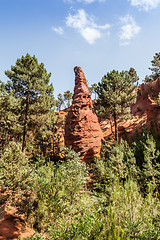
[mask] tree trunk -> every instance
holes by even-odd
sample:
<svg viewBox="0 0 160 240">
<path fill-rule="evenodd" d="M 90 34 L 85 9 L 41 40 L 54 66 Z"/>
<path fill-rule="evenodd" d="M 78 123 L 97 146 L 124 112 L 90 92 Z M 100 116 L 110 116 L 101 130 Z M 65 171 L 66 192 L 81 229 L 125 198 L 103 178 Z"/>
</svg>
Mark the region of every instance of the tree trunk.
<svg viewBox="0 0 160 240">
<path fill-rule="evenodd" d="M 115 131 L 115 139 L 117 142 L 118 144 L 118 134 L 117 121 L 117 117 L 115 111 L 113 114 L 114 119 Z"/>
<path fill-rule="evenodd" d="M 26 106 L 25 113 L 24 127 L 23 130 L 23 137 L 22 148 L 22 152 L 25 153 L 26 149 L 27 134 L 28 121 L 28 117 L 29 103 L 29 96 L 27 96 Z"/>
<path fill-rule="evenodd" d="M 113 134 L 113 129 L 112 124 L 111 117 L 110 115 L 109 122 L 110 120 L 111 131 Z"/>
</svg>

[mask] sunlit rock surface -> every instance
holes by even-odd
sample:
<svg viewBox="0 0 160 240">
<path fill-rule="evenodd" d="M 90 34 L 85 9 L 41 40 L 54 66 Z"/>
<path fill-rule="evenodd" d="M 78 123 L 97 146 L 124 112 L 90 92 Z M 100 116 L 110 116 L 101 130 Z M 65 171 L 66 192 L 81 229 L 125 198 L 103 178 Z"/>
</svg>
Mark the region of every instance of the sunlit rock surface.
<svg viewBox="0 0 160 240">
<path fill-rule="evenodd" d="M 87 84 L 85 76 L 81 68 L 79 67 L 74 67 L 75 77 L 75 85 L 72 105 L 70 108 L 68 113 L 66 117 L 65 126 L 65 145 L 69 147 L 70 146 L 77 152 L 81 152 L 81 159 L 87 163 L 92 162 L 95 156 L 99 157 L 101 148 L 101 144 L 102 134 L 98 119 L 96 115 L 93 111 L 93 106 L 90 93 Z"/>
</svg>

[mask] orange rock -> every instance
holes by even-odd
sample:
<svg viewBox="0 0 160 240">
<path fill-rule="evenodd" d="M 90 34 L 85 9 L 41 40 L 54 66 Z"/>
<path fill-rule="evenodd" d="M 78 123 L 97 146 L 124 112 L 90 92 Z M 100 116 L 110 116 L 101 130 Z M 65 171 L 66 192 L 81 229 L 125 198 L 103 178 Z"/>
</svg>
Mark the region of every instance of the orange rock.
<svg viewBox="0 0 160 240">
<path fill-rule="evenodd" d="M 159 132 L 160 128 L 160 107 L 154 100 L 149 97 L 150 103 L 150 104 L 147 110 L 147 128 L 155 131 L 156 132 L 154 133 Z"/>
<path fill-rule="evenodd" d="M 146 122 L 145 124 L 149 131 L 151 130 L 154 132 L 155 130 L 155 133 L 160 131 L 159 122 L 160 124 L 160 107 L 157 103 L 156 100 L 160 91 L 160 77 L 154 81 L 148 82 L 144 84 L 144 83 L 138 87 L 138 95 L 137 100 L 135 104 L 131 106 L 131 111 L 134 116 L 138 115 L 141 119 L 144 114 L 146 114 L 147 115 Z"/>
<path fill-rule="evenodd" d="M 74 68 L 75 76 L 75 85 L 72 105 L 69 110 L 67 117 L 66 115 L 65 130 L 65 145 L 69 147 L 70 145 L 75 152 L 80 152 L 82 160 L 87 163 L 92 162 L 95 156 L 99 157 L 101 148 L 101 144 L 102 134 L 98 119 L 96 115 L 93 111 L 93 106 L 90 93 L 86 81 L 86 79 L 82 70 L 79 66 Z"/>
<path fill-rule="evenodd" d="M 138 88 L 137 92 L 138 92 L 137 100 L 136 103 L 131 106 L 131 111 L 134 116 L 136 115 L 140 117 L 146 112 L 147 112 L 154 100 L 157 98 L 160 91 L 160 76 L 157 80 L 141 84 Z"/>
</svg>

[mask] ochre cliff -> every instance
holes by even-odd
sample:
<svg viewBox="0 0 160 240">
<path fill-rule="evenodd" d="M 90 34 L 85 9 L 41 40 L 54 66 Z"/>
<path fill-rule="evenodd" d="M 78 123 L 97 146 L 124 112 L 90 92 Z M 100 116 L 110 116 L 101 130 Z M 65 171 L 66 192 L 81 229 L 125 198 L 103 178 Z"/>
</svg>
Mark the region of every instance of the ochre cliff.
<svg viewBox="0 0 160 240">
<path fill-rule="evenodd" d="M 158 131 L 160 134 L 160 106 L 156 102 L 157 97 L 160 92 L 160 77 L 155 81 L 141 84 L 137 89 L 138 94 L 137 95 L 137 100 L 135 104 L 131 106 L 132 118 L 127 120 L 122 120 L 118 119 L 118 127 L 119 139 L 123 138 L 129 141 L 131 141 L 136 131 L 141 132 L 144 127 L 146 127 L 150 130 L 156 134 Z M 84 126 L 85 130 L 86 137 L 85 142 L 86 140 L 87 145 L 90 140 L 90 137 L 87 142 L 87 137 L 89 134 L 87 129 L 89 129 L 91 136 L 93 128 L 91 130 L 88 125 L 82 126 L 82 122 L 78 124 L 80 125 L 76 125 L 77 123 L 73 121 L 72 124 L 72 132 L 69 138 L 67 143 L 67 137 L 65 138 L 67 144 L 72 146 L 72 142 L 71 138 L 76 139 L 76 134 L 78 139 L 76 140 L 74 141 L 74 150 L 79 151 L 83 146 L 79 139 L 83 137 L 82 128 Z M 82 87 L 75 87 L 74 101 L 72 109 L 67 109 L 67 111 L 61 111 L 59 114 L 65 118 L 66 112 L 69 110 L 69 116 L 71 113 L 76 116 L 75 121 L 78 121 L 76 114 L 80 114 L 79 118 L 81 118 L 82 114 L 79 108 L 84 106 L 86 100 L 90 106 L 90 111 L 92 108 L 92 102 L 90 96 L 88 99 L 86 98 L 79 97 L 75 99 L 75 96 L 81 95 L 82 96 L 83 94 L 78 93 Z M 107 140 L 114 139 L 114 123 L 113 119 L 107 120 L 109 119 L 99 118 L 99 121 L 102 132 L 103 133 L 98 136 L 102 136 L 103 139 L 107 137 Z M 88 88 L 83 85 L 85 89 L 88 96 L 89 96 Z M 75 112 L 72 110 L 76 107 L 76 103 L 79 106 Z M 81 72 L 82 79 L 85 79 L 83 72 Z M 76 132 L 74 133 L 73 127 L 74 123 L 75 125 Z M 80 143 L 76 149 L 76 141 Z M 63 137 L 65 131 L 63 129 L 62 133 Z M 68 128 L 71 123 L 68 122 Z M 99 125 L 98 127 L 95 128 L 99 129 Z M 95 131 L 93 135 L 97 132 Z M 98 152 L 97 156 L 99 154 L 99 150 Z M 64 129 L 64 126 L 61 128 Z M 79 132 L 77 136 L 78 130 Z M 93 148 L 97 149 L 96 147 Z M 94 117 L 95 119 L 95 114 Z M 96 120 L 97 122 L 97 117 Z"/>
<path fill-rule="evenodd" d="M 129 141 L 132 140 L 132 136 L 134 135 L 136 131 L 141 132 L 145 126 L 146 128 L 154 134 L 155 132 L 155 135 L 158 131 L 160 134 L 160 107 L 158 103 L 157 102 L 158 95 L 160 92 L 160 76 L 157 80 L 150 82 L 141 84 L 137 89 L 137 98 L 136 103 L 131 106 L 131 110 L 132 118 L 127 120 L 118 120 L 118 129 L 119 139 L 124 138 Z M 102 119 L 100 121 L 101 128 L 103 133 L 103 137 L 107 137 L 112 135 L 111 127 L 111 123 L 113 127 L 113 119 L 110 120 Z"/>
<path fill-rule="evenodd" d="M 87 163 L 93 162 L 94 156 L 99 157 L 101 148 L 101 144 L 102 134 L 98 119 L 96 115 L 93 111 L 93 106 L 90 93 L 86 81 L 86 79 L 82 70 L 79 66 L 74 68 L 75 76 L 75 85 L 72 105 L 70 108 L 66 117 L 65 126 L 65 145 L 69 147 L 71 146 L 73 150 L 81 153 L 81 159 Z"/>
<path fill-rule="evenodd" d="M 141 84 L 138 88 L 137 95 L 137 99 L 136 103 L 131 106 L 131 110 L 132 114 L 140 117 L 145 113 L 151 108 L 153 103 L 157 98 L 160 91 L 160 76 L 157 80 Z"/>
<path fill-rule="evenodd" d="M 157 102 L 158 95 L 160 92 L 160 76 L 157 80 L 145 83 L 144 83 L 138 87 L 137 98 L 137 100 L 135 104 L 131 106 L 131 111 L 134 116 L 139 116 L 139 118 L 141 118 L 145 115 L 146 115 L 146 119 L 145 126 L 150 130 L 153 132 L 153 130 L 160 131 L 159 125 L 160 121 L 160 107 L 158 103 Z"/>
</svg>

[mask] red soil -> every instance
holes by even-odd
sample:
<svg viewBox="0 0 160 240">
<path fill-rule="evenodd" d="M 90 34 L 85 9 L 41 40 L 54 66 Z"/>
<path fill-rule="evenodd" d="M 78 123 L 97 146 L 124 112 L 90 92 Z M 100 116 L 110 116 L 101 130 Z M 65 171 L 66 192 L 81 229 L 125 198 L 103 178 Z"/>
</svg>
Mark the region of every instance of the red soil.
<svg viewBox="0 0 160 240">
<path fill-rule="evenodd" d="M 25 226 L 24 220 L 21 219 L 21 218 L 14 214 L 15 210 L 16 209 L 12 208 L 10 210 L 5 212 L 5 217 L 4 219 L 0 221 L 0 240 L 15 240 L 19 237 L 26 238 L 24 237 L 31 236 L 33 233 L 34 235 L 34 230 L 31 229 Z"/>
</svg>

